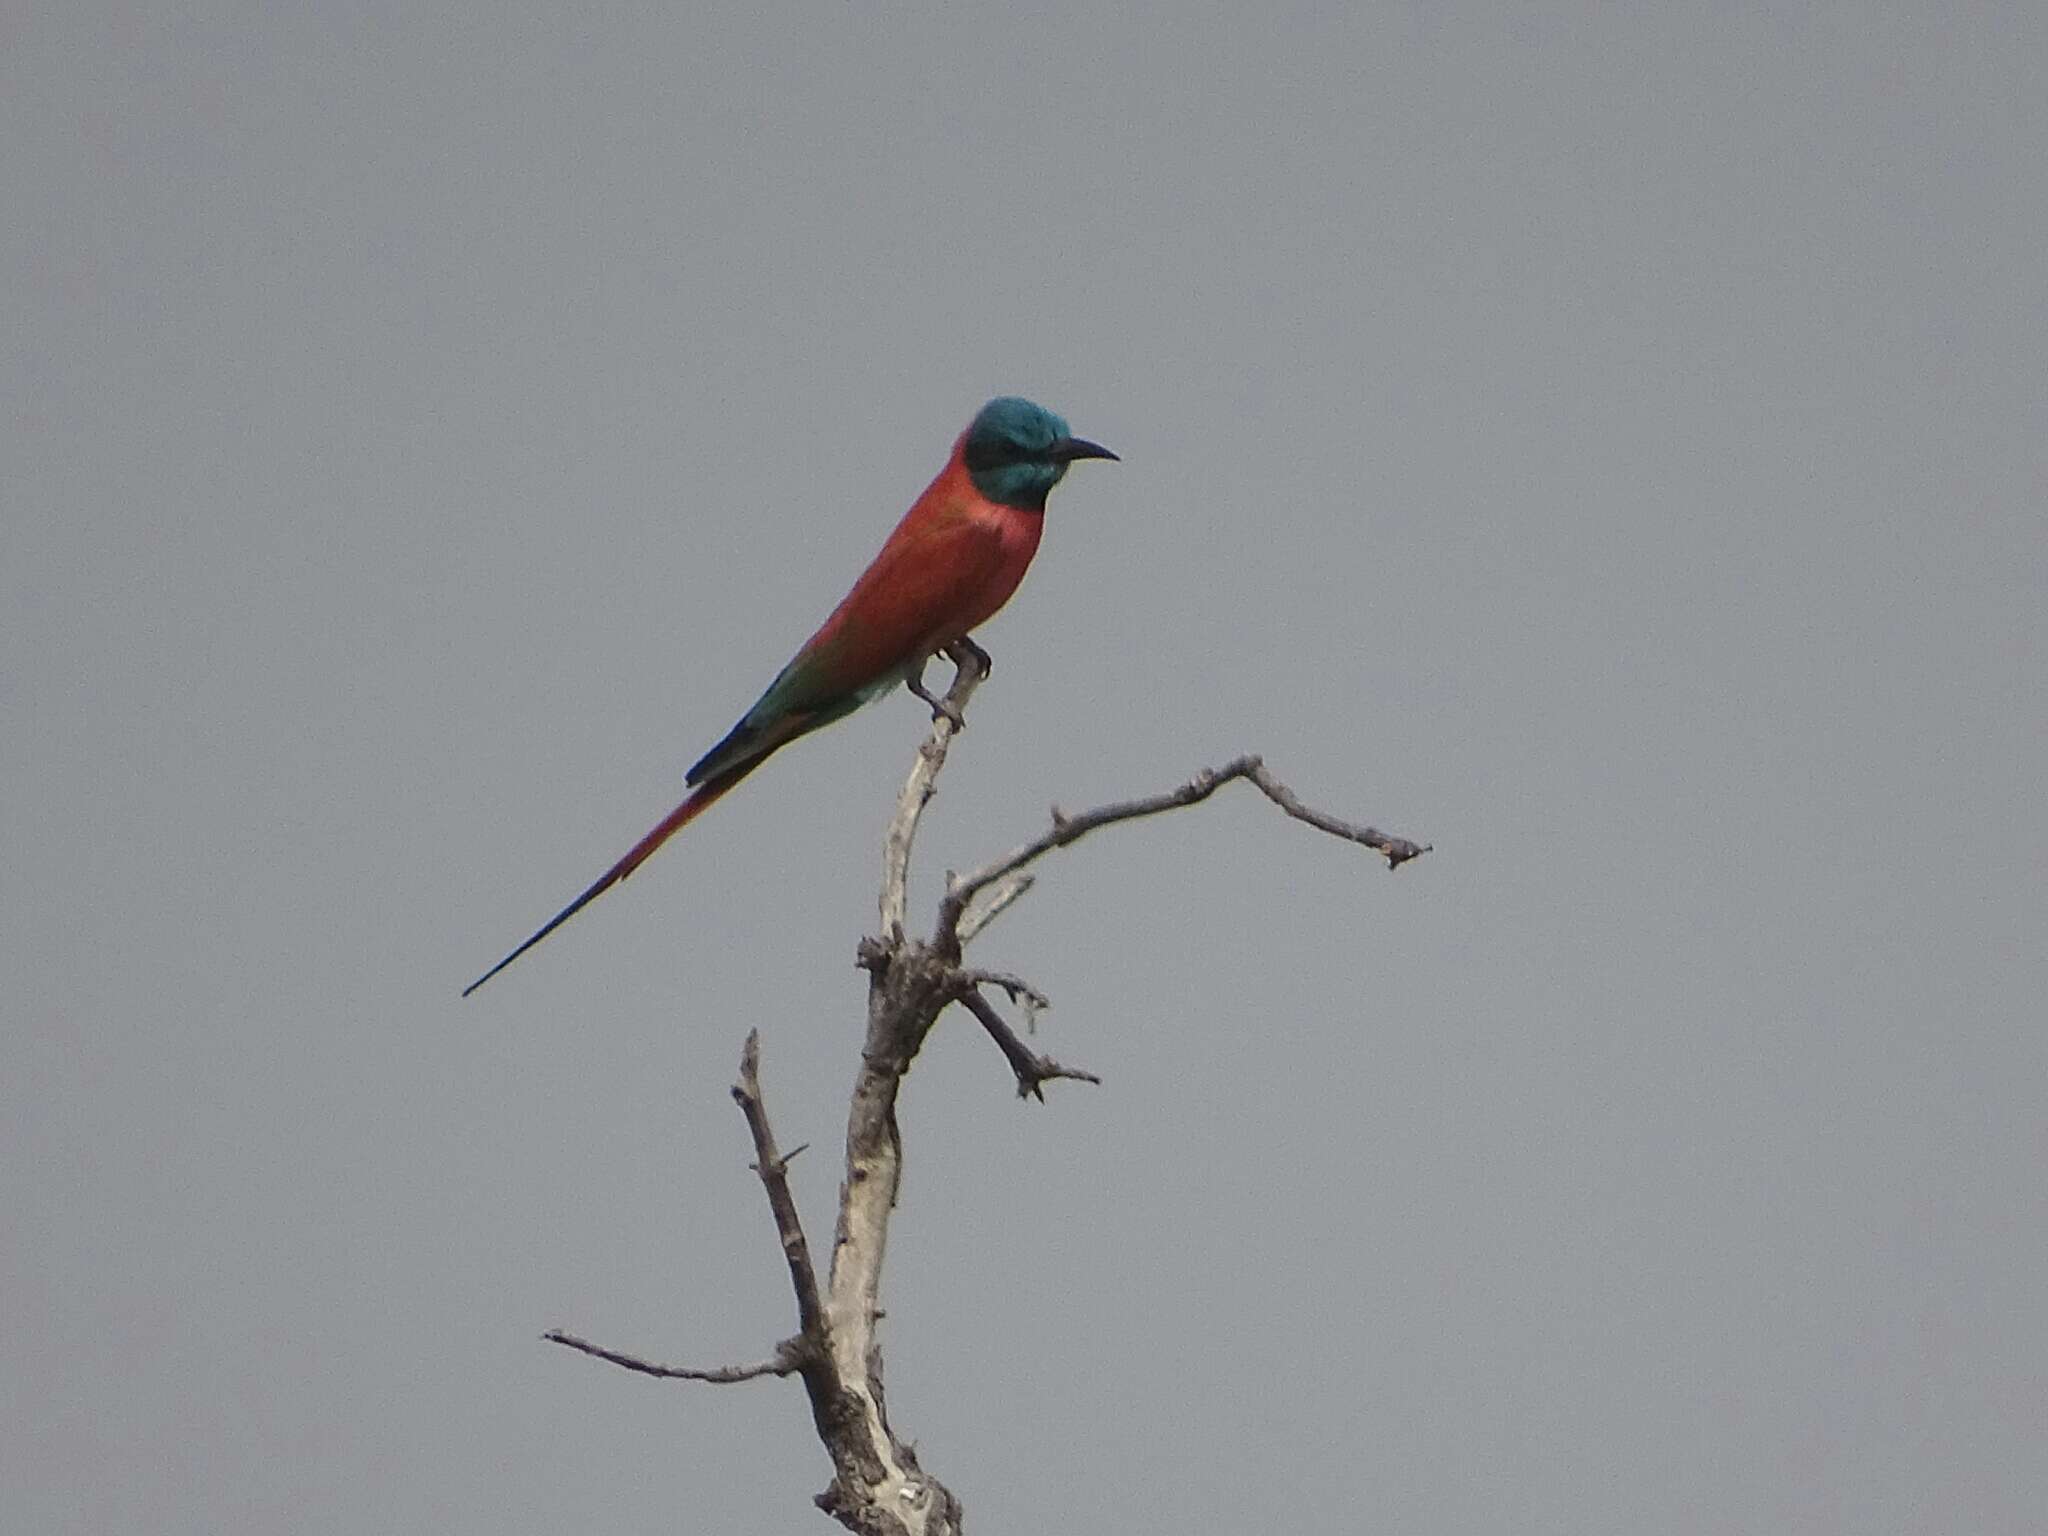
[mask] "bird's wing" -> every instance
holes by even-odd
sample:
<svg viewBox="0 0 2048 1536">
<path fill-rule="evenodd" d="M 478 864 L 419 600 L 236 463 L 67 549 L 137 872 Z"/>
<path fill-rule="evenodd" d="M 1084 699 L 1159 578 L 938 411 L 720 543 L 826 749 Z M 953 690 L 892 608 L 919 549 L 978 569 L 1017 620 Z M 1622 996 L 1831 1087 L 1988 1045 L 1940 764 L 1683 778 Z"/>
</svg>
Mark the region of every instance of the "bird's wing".
<svg viewBox="0 0 2048 1536">
<path fill-rule="evenodd" d="M 842 602 L 784 668 L 734 729 L 689 770 L 687 783 L 697 784 L 764 756 L 797 737 L 837 720 L 903 679 L 937 648 L 969 631 L 1009 594 L 990 590 L 1001 582 L 1008 561 L 1000 531 L 971 515 L 952 513 L 943 507 L 922 502 L 900 524 Z"/>
</svg>

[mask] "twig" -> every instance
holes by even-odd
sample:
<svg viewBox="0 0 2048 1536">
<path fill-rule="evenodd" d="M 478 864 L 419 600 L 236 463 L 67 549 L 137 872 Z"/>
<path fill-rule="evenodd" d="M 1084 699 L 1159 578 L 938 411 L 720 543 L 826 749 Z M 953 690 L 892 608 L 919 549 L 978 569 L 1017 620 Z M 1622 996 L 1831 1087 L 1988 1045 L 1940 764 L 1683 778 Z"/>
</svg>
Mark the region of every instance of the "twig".
<svg viewBox="0 0 2048 1536">
<path fill-rule="evenodd" d="M 1049 997 L 1021 978 L 1010 973 L 980 969 L 963 969 L 955 973 L 955 981 L 963 992 L 984 986 L 1000 988 L 1007 994 L 1013 1006 L 1020 1006 L 1025 1010 L 1026 1032 L 1036 1034 L 1038 1015 L 1052 1006 Z"/>
<path fill-rule="evenodd" d="M 1045 1082 L 1062 1079 L 1100 1084 L 1100 1077 L 1082 1070 L 1064 1067 L 1052 1058 L 1032 1052 L 1010 1028 L 990 1002 L 979 991 L 969 988 L 961 993 L 958 1000 L 976 1017 L 1007 1059 L 1016 1078 L 1019 1097 L 1030 1096 L 1044 1102 L 1042 1086 Z"/>
<path fill-rule="evenodd" d="M 1012 973 L 982 969 L 964 969 L 956 973 L 956 980 L 964 987 L 993 986 L 1003 990 L 1015 1004 L 1019 1004 L 1034 1012 L 1051 1009 L 1051 1000 L 1030 983 Z"/>
<path fill-rule="evenodd" d="M 749 1366 L 702 1368 L 667 1366 L 595 1344 L 561 1330 L 549 1331 L 543 1338 L 641 1374 L 662 1378 L 728 1384 L 769 1376 L 806 1375 L 807 1380 L 825 1364 L 824 1313 L 808 1248 L 785 1172 L 791 1159 L 803 1150 L 801 1146 L 785 1156 L 778 1152 L 762 1098 L 758 1074 L 759 1050 L 758 1031 L 750 1031 L 743 1049 L 739 1078 L 731 1091 L 748 1124 L 756 1152 L 755 1168 L 764 1186 L 777 1225 L 796 1296 L 800 1323 L 800 1334 L 779 1344 L 772 1360 Z"/>
<path fill-rule="evenodd" d="M 543 1335 L 544 1340 L 556 1343 L 641 1374 L 666 1379 L 679 1379 L 721 1384 L 737 1383 L 769 1376 L 785 1377 L 800 1371 L 803 1351 L 801 1340 L 784 1340 L 773 1359 L 753 1365 L 698 1369 L 664 1365 L 605 1348 L 560 1330 L 553 1330 Z"/>
<path fill-rule="evenodd" d="M 1350 823 L 1303 804 L 1291 789 L 1278 781 L 1264 765 L 1260 756 L 1248 754 L 1218 771 L 1212 789 L 1240 771 L 1271 801 L 1289 816 L 1328 834 L 1363 845 L 1385 856 L 1390 871 L 1432 850 L 1433 845 L 1419 845 L 1409 840 Z"/>
<path fill-rule="evenodd" d="M 1030 891 L 1035 883 L 1035 877 L 1024 873 L 1017 873 L 995 883 L 982 900 L 965 912 L 959 925 L 958 938 L 963 947 L 970 942 L 998 916 L 1012 904 Z"/>
<path fill-rule="evenodd" d="M 757 1153 L 754 1167 L 761 1180 L 775 1219 L 797 1301 L 801 1337 L 813 1340 L 824 1339 L 824 1313 L 814 1269 L 786 1172 L 790 1158 L 779 1155 L 762 1100 L 758 1075 L 759 1053 L 759 1030 L 750 1030 L 743 1048 L 739 1079 L 730 1091 L 745 1117 Z"/>
<path fill-rule="evenodd" d="M 1102 826 L 1170 811 L 1204 801 L 1223 785 L 1239 778 L 1250 781 L 1287 815 L 1332 835 L 1367 846 L 1384 856 L 1390 870 L 1428 851 L 1430 847 L 1340 819 L 1304 805 L 1293 792 L 1271 775 L 1258 756 L 1247 754 L 1217 769 L 1204 769 L 1182 785 L 1158 795 L 1103 806 L 1072 816 L 1054 809 L 1051 827 L 1037 838 L 966 875 L 953 878 L 941 903 L 932 945 L 944 953 L 959 953 L 964 912 L 981 891 L 1013 876 L 1051 850 L 1069 845 Z"/>
</svg>

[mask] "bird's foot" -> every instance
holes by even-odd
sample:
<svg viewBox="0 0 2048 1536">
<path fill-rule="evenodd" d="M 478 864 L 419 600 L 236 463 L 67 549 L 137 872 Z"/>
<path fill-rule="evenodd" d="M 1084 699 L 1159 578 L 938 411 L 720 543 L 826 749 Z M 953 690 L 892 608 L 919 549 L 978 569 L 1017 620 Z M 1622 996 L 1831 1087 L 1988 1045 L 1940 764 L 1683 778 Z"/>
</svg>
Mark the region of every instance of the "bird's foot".
<svg viewBox="0 0 2048 1536">
<path fill-rule="evenodd" d="M 958 668 L 970 660 L 975 664 L 981 678 L 985 681 L 992 673 L 992 657 L 968 636 L 963 636 L 946 648 L 945 652 Z"/>
<path fill-rule="evenodd" d="M 923 685 L 921 668 L 919 674 L 906 680 L 906 689 L 930 708 L 934 723 L 943 718 L 950 722 L 955 732 L 964 731 L 965 721 L 963 713 L 947 699 L 933 694 Z"/>
</svg>

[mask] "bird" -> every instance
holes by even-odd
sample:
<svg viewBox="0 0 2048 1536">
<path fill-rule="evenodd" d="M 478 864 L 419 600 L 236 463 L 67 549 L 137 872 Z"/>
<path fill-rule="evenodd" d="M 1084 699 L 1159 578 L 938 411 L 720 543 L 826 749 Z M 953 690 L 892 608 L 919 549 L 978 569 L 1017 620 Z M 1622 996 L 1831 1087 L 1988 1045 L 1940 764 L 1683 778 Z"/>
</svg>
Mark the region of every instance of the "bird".
<svg viewBox="0 0 2048 1536">
<path fill-rule="evenodd" d="M 970 633 L 1000 609 L 1018 586 L 1040 543 L 1046 498 L 1076 460 L 1120 458 L 1099 444 L 1074 436 L 1062 416 L 1018 396 L 988 400 L 955 441 L 945 465 L 906 513 L 846 596 L 788 662 L 737 724 L 686 772 L 687 797 L 567 906 L 462 992 L 466 999 L 647 860 L 661 846 L 785 745 L 844 717 L 902 683 L 940 714 L 947 711 L 921 684 L 926 661 L 951 646 L 964 645 L 986 664 Z"/>
</svg>

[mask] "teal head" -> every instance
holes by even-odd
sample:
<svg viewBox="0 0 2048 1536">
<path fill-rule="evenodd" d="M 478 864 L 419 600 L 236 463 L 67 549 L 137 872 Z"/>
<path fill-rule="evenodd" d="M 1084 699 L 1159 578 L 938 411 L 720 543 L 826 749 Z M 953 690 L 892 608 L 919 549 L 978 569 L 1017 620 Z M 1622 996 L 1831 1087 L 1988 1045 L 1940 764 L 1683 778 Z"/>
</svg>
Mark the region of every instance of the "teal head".
<svg viewBox="0 0 2048 1536">
<path fill-rule="evenodd" d="M 1087 458 L 1116 460 L 1119 456 L 1100 445 L 1072 436 L 1065 419 L 1025 399 L 1001 396 L 986 403 L 968 427 L 963 442 L 963 458 L 978 492 L 995 503 L 1024 510 L 1042 511 L 1048 492 L 1060 481 L 1072 461 Z"/>
</svg>

